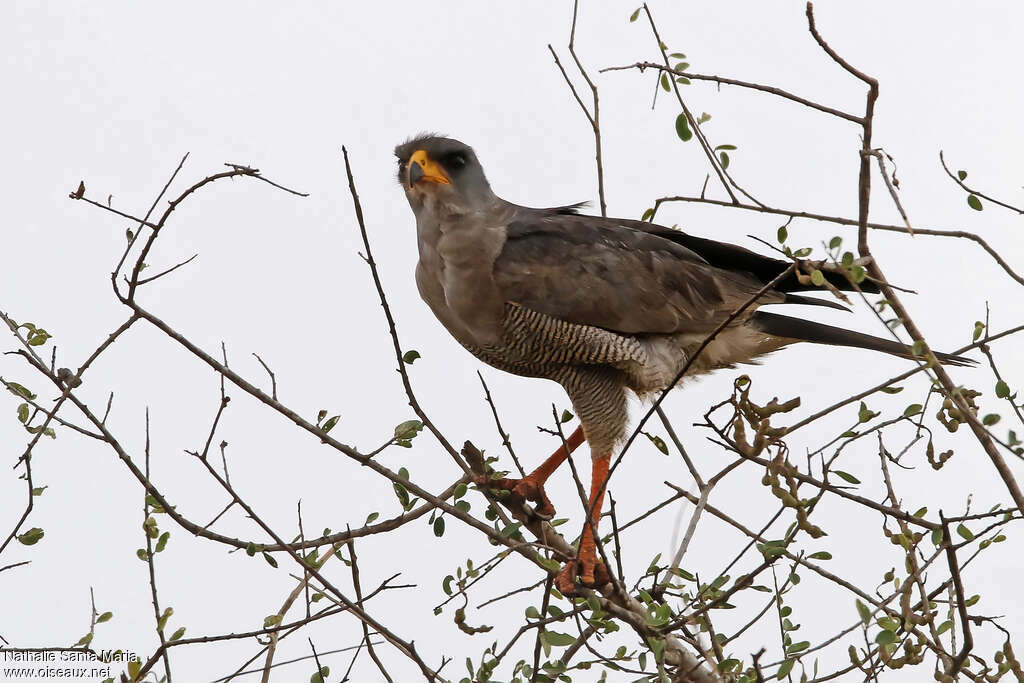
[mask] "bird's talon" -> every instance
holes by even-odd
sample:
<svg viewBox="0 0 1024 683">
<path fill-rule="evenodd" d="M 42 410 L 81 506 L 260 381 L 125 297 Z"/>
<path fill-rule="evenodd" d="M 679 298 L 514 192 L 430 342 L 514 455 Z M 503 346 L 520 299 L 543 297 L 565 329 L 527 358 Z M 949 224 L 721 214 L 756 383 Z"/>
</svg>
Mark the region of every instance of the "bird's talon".
<svg viewBox="0 0 1024 683">
<path fill-rule="evenodd" d="M 583 557 L 567 561 L 563 567 L 556 576 L 554 582 L 555 587 L 564 595 L 570 597 L 576 595 L 578 577 L 579 584 L 591 588 L 599 588 L 611 582 L 611 578 L 603 562 L 599 559 Z"/>
</svg>

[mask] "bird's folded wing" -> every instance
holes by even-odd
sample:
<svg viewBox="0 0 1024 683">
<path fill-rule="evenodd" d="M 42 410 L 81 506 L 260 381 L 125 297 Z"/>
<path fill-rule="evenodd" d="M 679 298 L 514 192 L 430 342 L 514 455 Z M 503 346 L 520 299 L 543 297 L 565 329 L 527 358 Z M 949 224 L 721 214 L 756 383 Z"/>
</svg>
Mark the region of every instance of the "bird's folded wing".
<svg viewBox="0 0 1024 683">
<path fill-rule="evenodd" d="M 713 266 L 698 254 L 675 242 L 605 219 L 577 215 L 535 216 L 516 217 L 507 227 L 507 239 L 493 266 L 495 283 L 505 299 L 564 321 L 595 326 L 625 334 L 660 334 L 710 331 L 759 290 L 761 283 L 750 275 Z M 761 303 L 781 302 L 783 295 L 770 291 Z"/>
<path fill-rule="evenodd" d="M 622 223 L 628 227 L 664 238 L 695 252 L 712 265 L 730 270 L 746 272 L 763 283 L 770 282 L 791 266 L 791 261 L 766 256 L 737 245 L 713 240 L 688 234 L 679 230 L 645 222 L 629 220 Z M 823 261 L 802 261 L 805 273 L 812 269 L 820 269 L 828 283 L 842 291 L 857 291 L 875 293 L 879 291 L 877 284 L 869 280 L 862 281 L 855 287 L 848 277 L 837 267 Z M 821 289 L 806 279 L 802 282 L 794 272 L 780 280 L 774 289 L 784 292 L 813 291 Z"/>
</svg>

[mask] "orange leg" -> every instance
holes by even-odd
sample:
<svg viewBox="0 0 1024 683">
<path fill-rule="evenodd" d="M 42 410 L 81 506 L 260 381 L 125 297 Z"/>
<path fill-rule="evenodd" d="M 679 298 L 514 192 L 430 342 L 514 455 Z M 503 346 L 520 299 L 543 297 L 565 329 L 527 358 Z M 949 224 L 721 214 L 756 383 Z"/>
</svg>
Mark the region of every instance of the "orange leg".
<svg viewBox="0 0 1024 683">
<path fill-rule="evenodd" d="M 591 523 L 585 524 L 581 537 L 577 559 L 568 561 L 555 579 L 555 584 L 559 591 L 565 595 L 573 595 L 575 591 L 575 582 L 577 574 L 584 585 L 592 587 L 600 586 L 610 582 L 610 576 L 602 561 L 598 559 L 594 532 L 600 519 L 605 487 L 609 472 L 610 454 L 593 457 L 591 488 L 589 503 Z"/>
<path fill-rule="evenodd" d="M 480 481 L 476 483 L 493 488 L 503 489 L 512 492 L 513 500 L 530 501 L 538 504 L 535 513 L 542 517 L 547 518 L 553 517 L 555 510 L 544 490 L 544 484 L 551 475 L 585 439 L 582 427 L 577 427 L 575 431 L 567 438 L 566 442 L 533 471 L 521 479 L 510 479 L 506 478 L 488 481 Z"/>
</svg>

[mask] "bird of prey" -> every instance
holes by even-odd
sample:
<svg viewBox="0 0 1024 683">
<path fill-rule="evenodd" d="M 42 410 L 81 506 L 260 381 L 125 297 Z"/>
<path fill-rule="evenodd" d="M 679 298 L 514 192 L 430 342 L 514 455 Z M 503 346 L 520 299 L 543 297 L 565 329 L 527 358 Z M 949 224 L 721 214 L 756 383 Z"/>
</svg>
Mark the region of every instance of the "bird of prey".
<svg viewBox="0 0 1024 683">
<path fill-rule="evenodd" d="M 526 208 L 496 197 L 472 148 L 454 139 L 423 134 L 396 147 L 398 178 L 415 216 L 419 257 L 415 276 L 420 296 L 452 336 L 476 357 L 490 365 L 515 374 L 554 380 L 565 388 L 581 424 L 562 446 L 527 477 L 480 483 L 509 490 L 515 499 L 534 502 L 543 517 L 555 511 L 543 488 L 545 481 L 585 438 L 592 453 L 592 474 L 589 506 L 592 523 L 584 523 L 576 558 L 569 560 L 556 577 L 556 587 L 564 594 L 574 594 L 577 579 L 586 586 L 605 585 L 610 577 L 596 553 L 595 537 L 613 448 L 626 436 L 628 390 L 642 396 L 667 387 L 710 333 L 767 284 L 788 270 L 792 263 L 647 222 L 580 215 L 578 205 L 544 209 Z M 688 377 L 747 362 L 798 341 L 864 348 L 910 358 L 913 350 L 899 343 L 803 319 L 756 310 L 761 304 L 842 305 L 793 293 L 817 288 L 790 273 L 729 324 L 696 357 L 687 371 Z M 849 291 L 854 287 L 842 272 L 828 272 L 825 277 L 836 288 Z M 966 359 L 937 353 L 943 363 L 964 364 Z M 878 291 L 873 282 L 863 281 L 860 290 Z"/>
</svg>

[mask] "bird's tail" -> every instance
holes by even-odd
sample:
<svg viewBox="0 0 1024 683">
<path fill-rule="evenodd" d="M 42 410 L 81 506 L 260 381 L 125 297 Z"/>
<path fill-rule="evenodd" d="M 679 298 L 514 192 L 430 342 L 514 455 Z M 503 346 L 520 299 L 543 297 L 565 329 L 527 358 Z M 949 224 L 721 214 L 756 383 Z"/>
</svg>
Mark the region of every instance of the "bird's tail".
<svg viewBox="0 0 1024 683">
<path fill-rule="evenodd" d="M 758 311 L 753 315 L 748 324 L 763 332 L 773 336 L 824 344 L 861 348 L 878 351 L 909 359 L 915 358 L 912 349 L 902 343 L 812 321 L 776 314 Z M 973 360 L 960 356 L 935 352 L 936 357 L 943 364 L 958 366 L 970 366 L 976 364 Z"/>
</svg>

